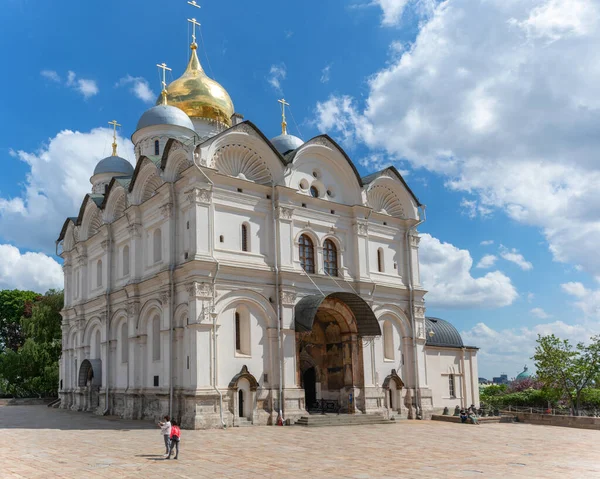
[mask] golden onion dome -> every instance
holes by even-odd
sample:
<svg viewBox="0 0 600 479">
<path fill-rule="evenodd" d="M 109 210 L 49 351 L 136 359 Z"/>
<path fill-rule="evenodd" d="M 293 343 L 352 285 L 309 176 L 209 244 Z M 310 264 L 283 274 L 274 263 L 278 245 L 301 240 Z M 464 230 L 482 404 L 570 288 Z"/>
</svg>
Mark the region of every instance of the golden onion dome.
<svg viewBox="0 0 600 479">
<path fill-rule="evenodd" d="M 191 118 L 202 118 L 214 120 L 231 127 L 231 117 L 234 112 L 234 106 L 228 93 L 219 83 L 213 80 L 206 75 L 198 59 L 196 43 L 192 43 L 190 59 L 186 69 L 182 76 L 168 85 L 167 90 L 167 100 L 169 105 L 174 106 L 182 110 Z M 162 96 L 157 100 L 157 105 L 163 103 Z"/>
</svg>

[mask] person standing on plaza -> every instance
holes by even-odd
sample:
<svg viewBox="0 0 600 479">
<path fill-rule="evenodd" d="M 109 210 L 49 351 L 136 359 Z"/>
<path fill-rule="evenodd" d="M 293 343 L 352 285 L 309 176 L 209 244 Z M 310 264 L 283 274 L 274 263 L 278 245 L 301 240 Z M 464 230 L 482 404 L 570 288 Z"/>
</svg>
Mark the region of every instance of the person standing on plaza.
<svg viewBox="0 0 600 479">
<path fill-rule="evenodd" d="M 172 423 L 171 425 L 169 414 L 163 417 L 164 421 L 157 424 L 161 429 L 161 433 L 163 436 L 166 449 L 165 455 L 169 454 L 170 448 L 170 439 L 172 428 Z"/>
<path fill-rule="evenodd" d="M 170 448 L 166 459 L 170 459 L 174 445 L 176 450 L 174 459 L 177 460 L 179 451 L 179 445 L 181 432 L 177 422 L 173 421 L 172 424 L 170 436 Z"/>
</svg>

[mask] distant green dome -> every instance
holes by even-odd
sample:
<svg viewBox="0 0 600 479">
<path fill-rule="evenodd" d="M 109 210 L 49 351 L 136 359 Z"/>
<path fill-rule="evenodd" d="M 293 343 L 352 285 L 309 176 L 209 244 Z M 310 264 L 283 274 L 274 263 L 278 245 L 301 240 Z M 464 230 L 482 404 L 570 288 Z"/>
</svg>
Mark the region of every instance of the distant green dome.
<svg viewBox="0 0 600 479">
<path fill-rule="evenodd" d="M 519 373 L 515 379 L 517 381 L 533 377 L 533 373 L 530 371 L 529 371 L 527 366 L 524 366 L 524 370 L 520 373 Z"/>
</svg>

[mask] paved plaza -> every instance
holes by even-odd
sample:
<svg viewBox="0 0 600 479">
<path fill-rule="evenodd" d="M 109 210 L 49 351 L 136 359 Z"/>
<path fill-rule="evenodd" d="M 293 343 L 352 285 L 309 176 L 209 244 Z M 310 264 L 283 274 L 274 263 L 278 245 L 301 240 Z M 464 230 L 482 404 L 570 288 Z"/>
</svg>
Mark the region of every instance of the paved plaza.
<svg viewBox="0 0 600 479">
<path fill-rule="evenodd" d="M 0 475 L 3 479 L 16 478 L 255 478 L 457 478 L 470 477 L 493 478 L 600 478 L 600 432 L 596 431 L 518 424 L 489 424 L 477 426 L 427 421 L 404 421 L 391 425 L 314 428 L 288 427 L 258 427 L 203 431 L 182 431 L 180 459 L 167 461 L 162 458 L 163 442 L 158 429 L 146 422 L 121 420 L 35 406 L 0 406 Z"/>
</svg>

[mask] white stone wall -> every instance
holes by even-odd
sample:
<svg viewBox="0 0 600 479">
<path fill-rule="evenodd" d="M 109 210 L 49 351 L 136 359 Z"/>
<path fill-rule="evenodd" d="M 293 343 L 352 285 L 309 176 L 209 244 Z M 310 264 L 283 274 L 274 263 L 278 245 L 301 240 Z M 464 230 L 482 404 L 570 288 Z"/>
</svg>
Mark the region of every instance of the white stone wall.
<svg viewBox="0 0 600 479">
<path fill-rule="evenodd" d="M 355 291 L 371 304 L 382 327 L 386 320 L 391 326 L 394 357 L 384 358 L 383 337 L 363 341 L 365 387 L 372 388 L 375 407 L 383 408 L 381 386 L 394 369 L 406 385 L 402 397 L 415 387 L 414 351 L 408 306 L 406 229 L 417 222 L 417 205 L 400 180 L 388 174 L 363 187 L 341 150 L 321 136 L 303 147 L 286 167 L 250 125 L 242 124 L 196 148 L 172 142 L 168 146 L 162 137 L 178 133 L 154 131 L 139 136 L 138 154 L 144 154 L 156 136 L 161 138 L 161 150 L 170 148 L 166 163 L 140 157 L 134 180 L 129 185 L 113 184 L 102 209 L 88 198 L 82 217 L 68 225 L 63 245 L 65 264 L 65 308 L 63 312 L 63 405 L 80 409 L 88 406 L 75 379 L 82 360 L 90 357 L 95 330 L 101 331 L 103 378 L 99 408 L 106 407 L 103 394 L 107 383 L 112 390 L 109 408 L 128 417 L 144 417 L 167 412 L 170 378 L 175 388 L 176 408 L 189 427 L 217 425 L 219 396 L 216 387 L 223 395 L 226 422 L 235 420 L 235 398 L 228 386 L 245 365 L 259 386 L 252 394 L 255 410 L 261 403 L 263 411 L 276 409 L 280 358 L 277 333 L 277 298 L 281 298 L 282 383 L 287 408 L 299 404 L 293 307 L 303 295 Z M 430 378 L 447 366 L 428 352 L 426 365 L 423 338 L 419 338 L 419 375 L 422 388 L 432 388 L 434 408 L 443 403 L 442 384 L 437 380 L 425 381 L 426 367 Z M 299 235 L 308 234 L 315 246 L 316 273 L 309 278 L 301 268 L 298 251 Z M 323 272 L 323 243 L 330 238 L 337 247 L 339 276 L 332 279 Z M 247 317 L 249 344 L 247 353 L 235 352 L 235 311 Z M 411 240 L 414 283 L 418 284 L 418 241 Z M 241 251 L 241 224 L 248 227 L 248 251 Z M 281 290 L 276 291 L 274 266 L 277 255 Z M 127 324 L 127 353 L 124 361 L 122 324 Z M 383 250 L 384 272 L 378 269 L 377 250 Z M 417 286 L 414 300 L 420 304 L 426 291 Z M 153 356 L 155 340 L 160 344 L 160 359 Z M 101 285 L 97 281 L 98 260 L 102 261 Z M 318 189 L 319 198 L 310 196 L 311 185 Z M 159 332 L 153 326 L 153 317 L 160 318 Z M 476 378 L 476 359 L 468 358 Z M 236 157 L 236 151 L 245 151 L 248 157 Z M 381 187 L 376 196 L 369 191 L 376 186 Z M 155 231 L 160 230 L 160 243 L 156 243 Z M 269 421 L 269 413 L 256 416 Z M 154 377 L 159 376 L 159 385 L 154 387 Z"/>
</svg>

